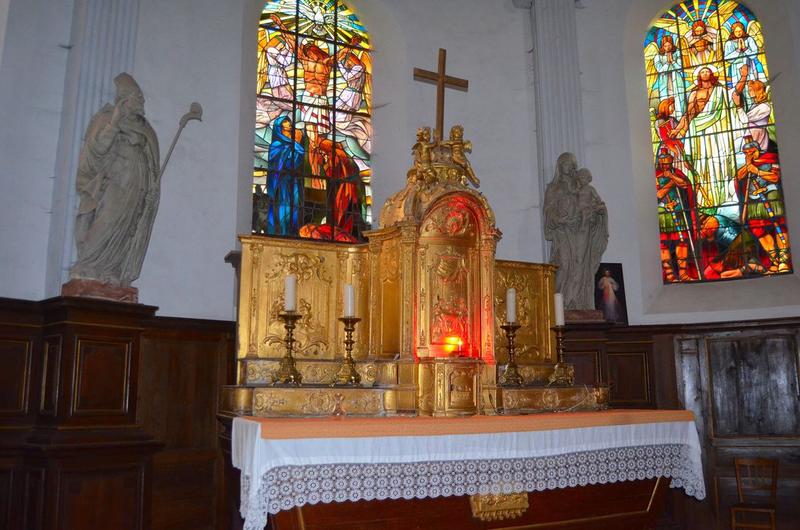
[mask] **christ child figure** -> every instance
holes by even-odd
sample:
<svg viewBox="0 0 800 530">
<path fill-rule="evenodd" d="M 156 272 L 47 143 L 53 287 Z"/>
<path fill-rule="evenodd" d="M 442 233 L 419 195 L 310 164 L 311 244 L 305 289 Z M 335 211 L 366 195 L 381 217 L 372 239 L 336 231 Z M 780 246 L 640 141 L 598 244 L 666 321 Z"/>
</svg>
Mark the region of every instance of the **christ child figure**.
<svg viewBox="0 0 800 530">
<path fill-rule="evenodd" d="M 577 203 L 577 211 L 580 216 L 580 228 L 584 229 L 594 217 L 596 213 L 604 211 L 606 207 L 604 203 L 593 186 L 589 185 L 592 180 L 592 174 L 588 168 L 581 168 L 576 173 Z"/>
</svg>

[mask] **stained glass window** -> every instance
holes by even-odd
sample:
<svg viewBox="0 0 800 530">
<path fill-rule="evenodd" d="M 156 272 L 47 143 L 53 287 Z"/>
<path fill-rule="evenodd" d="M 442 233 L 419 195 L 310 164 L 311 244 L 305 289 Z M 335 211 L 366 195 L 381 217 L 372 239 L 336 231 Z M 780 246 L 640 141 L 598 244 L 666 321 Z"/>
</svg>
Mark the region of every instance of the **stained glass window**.
<svg viewBox="0 0 800 530">
<path fill-rule="evenodd" d="M 644 49 L 658 208 L 662 270 L 664 283 L 707 281 L 790 273 L 792 266 L 784 205 L 769 74 L 761 25 L 750 10 L 732 0 L 694 0 L 680 3 L 663 13 L 646 35 Z"/>
<path fill-rule="evenodd" d="M 357 17 L 346 5 L 336 0 L 269 0 L 265 5 L 259 20 L 252 232 L 259 234 L 353 242 L 362 241 L 364 231 L 370 228 L 372 213 L 370 154 L 372 137 L 371 112 L 371 60 L 369 36 Z"/>
</svg>

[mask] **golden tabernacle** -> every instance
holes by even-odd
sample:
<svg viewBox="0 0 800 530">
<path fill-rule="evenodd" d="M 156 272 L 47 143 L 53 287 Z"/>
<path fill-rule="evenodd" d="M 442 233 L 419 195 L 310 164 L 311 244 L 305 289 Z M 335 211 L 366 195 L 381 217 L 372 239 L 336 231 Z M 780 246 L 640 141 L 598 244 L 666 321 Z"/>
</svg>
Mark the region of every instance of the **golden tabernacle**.
<svg viewBox="0 0 800 530">
<path fill-rule="evenodd" d="M 238 309 L 238 385 L 223 388 L 223 409 L 229 413 L 259 416 L 315 416 L 335 414 L 374 416 L 409 415 L 456 416 L 602 409 L 608 405 L 607 387 L 572 386 L 572 366 L 560 362 L 556 346 L 553 303 L 555 266 L 495 260 L 495 248 L 501 236 L 488 200 L 474 187 L 479 183 L 464 153 L 471 151 L 471 143 L 463 139 L 463 127 L 453 126 L 448 140 L 441 140 L 427 128 L 419 128 L 405 187 L 385 202 L 377 229 L 367 232 L 368 244 L 351 244 L 243 236 Z M 284 280 L 289 275 L 296 277 L 296 310 L 285 313 Z M 341 318 L 345 308 L 344 285 L 353 285 L 355 318 Z M 507 323 L 506 294 L 510 288 L 516 293 L 516 322 Z"/>
</svg>

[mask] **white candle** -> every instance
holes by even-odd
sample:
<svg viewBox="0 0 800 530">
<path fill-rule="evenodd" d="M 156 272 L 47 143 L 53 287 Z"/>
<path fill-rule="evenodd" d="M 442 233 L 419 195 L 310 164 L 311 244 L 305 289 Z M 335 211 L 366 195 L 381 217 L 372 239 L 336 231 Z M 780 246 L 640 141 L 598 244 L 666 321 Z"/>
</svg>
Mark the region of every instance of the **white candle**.
<svg viewBox="0 0 800 530">
<path fill-rule="evenodd" d="M 506 290 L 506 300 L 507 322 L 512 323 L 516 323 L 516 291 L 513 287 Z"/>
<path fill-rule="evenodd" d="M 285 277 L 284 288 L 284 311 L 287 312 L 296 311 L 297 304 L 296 303 L 296 297 L 297 277 L 294 275 L 289 275 Z"/>
<path fill-rule="evenodd" d="M 355 317 L 355 303 L 354 288 L 352 284 L 344 284 L 344 317 Z"/>
<path fill-rule="evenodd" d="M 561 326 L 565 325 L 564 306 L 563 295 L 560 293 L 556 293 L 554 296 L 555 314 L 556 326 Z"/>
</svg>

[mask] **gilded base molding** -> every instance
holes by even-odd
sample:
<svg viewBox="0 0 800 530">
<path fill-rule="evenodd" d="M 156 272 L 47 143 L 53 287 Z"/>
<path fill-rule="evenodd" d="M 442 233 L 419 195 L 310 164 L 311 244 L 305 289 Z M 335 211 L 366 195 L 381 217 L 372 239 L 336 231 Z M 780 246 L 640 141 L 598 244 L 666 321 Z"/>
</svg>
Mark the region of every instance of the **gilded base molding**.
<svg viewBox="0 0 800 530">
<path fill-rule="evenodd" d="M 516 518 L 521 516 L 529 509 L 528 493 L 502 494 L 470 495 L 470 504 L 473 517 L 485 522 Z"/>
<path fill-rule="evenodd" d="M 608 408 L 610 398 L 608 386 L 581 386 L 579 387 L 534 387 L 510 388 L 496 387 L 496 413 L 511 414 L 520 414 L 542 412 L 588 411 L 604 410 Z"/>
<path fill-rule="evenodd" d="M 549 381 L 555 366 L 551 363 L 518 363 L 517 370 L 522 378 L 522 382 L 523 386 L 528 386 L 545 385 Z M 497 373 L 498 377 L 503 375 L 507 365 L 503 364 L 497 366 Z"/>
<path fill-rule="evenodd" d="M 238 415 L 251 415 L 253 406 L 253 388 L 249 388 L 240 386 L 224 385 L 221 389 L 219 411 L 221 414 Z"/>
<path fill-rule="evenodd" d="M 414 364 L 409 361 L 404 362 L 391 360 L 377 360 L 361 361 L 355 360 L 355 367 L 361 378 L 361 385 L 365 387 L 394 385 L 400 383 L 399 376 L 399 364 Z M 274 358 L 260 358 L 258 359 L 240 359 L 240 383 L 244 386 L 260 386 L 273 384 L 279 369 L 280 359 Z M 294 359 L 296 366 L 302 377 L 303 384 L 316 385 L 329 385 L 333 383 L 341 366 L 340 359 L 328 360 L 323 359 L 317 360 Z"/>
<path fill-rule="evenodd" d="M 327 416 L 340 412 L 344 415 L 367 416 L 384 416 L 401 414 L 405 412 L 413 414 L 413 410 L 404 409 L 414 392 L 414 388 L 369 388 L 347 387 L 336 388 L 324 387 L 304 387 L 293 388 L 278 387 L 265 387 L 253 389 L 253 401 L 252 415 L 263 417 L 276 417 L 287 416 L 294 417 Z"/>
</svg>

